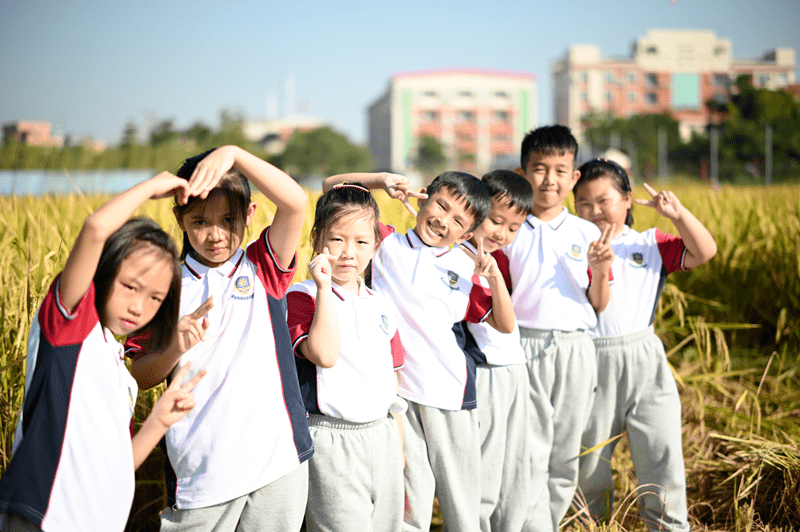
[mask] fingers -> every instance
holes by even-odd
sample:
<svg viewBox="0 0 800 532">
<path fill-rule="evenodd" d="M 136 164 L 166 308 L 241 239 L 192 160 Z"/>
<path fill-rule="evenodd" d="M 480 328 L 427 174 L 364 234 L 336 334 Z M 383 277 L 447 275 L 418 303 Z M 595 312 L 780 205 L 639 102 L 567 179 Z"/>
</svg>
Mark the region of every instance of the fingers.
<svg viewBox="0 0 800 532">
<path fill-rule="evenodd" d="M 406 199 L 402 201 L 402 203 L 406 209 L 407 210 L 415 217 L 417 216 L 417 212 L 416 210 L 407 199 Z"/>
<path fill-rule="evenodd" d="M 406 193 L 407 196 L 412 197 L 418 199 L 426 199 L 430 196 L 427 194 L 421 192 L 417 192 L 412 190 L 408 190 Z"/>
<path fill-rule="evenodd" d="M 181 387 L 181 383 L 182 383 L 193 362 L 189 361 L 183 365 L 173 377 L 167 390 L 174 390 Z"/>
<path fill-rule="evenodd" d="M 203 302 L 195 311 L 189 315 L 195 319 L 198 319 L 206 315 L 214 305 L 213 300 L 213 294 Z"/>
<path fill-rule="evenodd" d="M 647 192 L 651 195 L 652 198 L 656 198 L 658 194 L 651 186 L 646 183 L 643 183 L 643 186 Z"/>
<path fill-rule="evenodd" d="M 598 242 L 601 245 L 606 245 L 610 243 L 613 232 L 615 228 L 615 224 L 606 225 L 602 231 L 601 236 Z"/>
<path fill-rule="evenodd" d="M 477 264 L 479 263 L 478 255 L 477 254 L 472 252 L 473 251 L 463 244 L 459 244 L 459 246 L 465 253 L 470 258 Z"/>
<path fill-rule="evenodd" d="M 191 392 L 193 389 L 207 373 L 207 372 L 204 368 L 194 376 L 188 381 L 179 387 L 185 392 Z"/>
</svg>

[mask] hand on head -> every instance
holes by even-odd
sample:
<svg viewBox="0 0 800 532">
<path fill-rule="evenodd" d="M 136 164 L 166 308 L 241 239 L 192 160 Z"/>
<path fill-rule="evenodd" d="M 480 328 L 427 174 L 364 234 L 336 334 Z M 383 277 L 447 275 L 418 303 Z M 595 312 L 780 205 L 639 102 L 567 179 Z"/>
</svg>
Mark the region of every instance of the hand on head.
<svg viewBox="0 0 800 532">
<path fill-rule="evenodd" d="M 404 176 L 393 174 L 387 174 L 384 184 L 384 188 L 388 195 L 394 199 L 401 201 L 406 209 L 415 217 L 417 212 L 410 202 L 410 198 L 423 199 L 427 199 L 428 195 L 424 193 L 415 191 L 411 189 L 408 179 Z"/>
</svg>

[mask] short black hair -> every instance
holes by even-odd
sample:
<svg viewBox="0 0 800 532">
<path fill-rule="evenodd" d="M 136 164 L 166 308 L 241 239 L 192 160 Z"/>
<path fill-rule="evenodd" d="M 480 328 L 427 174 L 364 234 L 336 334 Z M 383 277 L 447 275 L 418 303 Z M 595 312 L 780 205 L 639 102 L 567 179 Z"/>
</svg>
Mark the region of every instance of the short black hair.
<svg viewBox="0 0 800 532">
<path fill-rule="evenodd" d="M 430 199 L 439 189 L 444 188 L 453 194 L 456 199 L 465 198 L 467 210 L 474 218 L 474 224 L 465 232 L 471 232 L 481 224 L 488 215 L 491 208 L 491 196 L 485 185 L 476 177 L 465 172 L 447 171 L 438 175 L 427 188 L 426 192 Z"/>
<path fill-rule="evenodd" d="M 561 125 L 549 125 L 540 127 L 527 133 L 523 139 L 521 147 L 521 167 L 525 172 L 531 153 L 537 153 L 549 155 L 555 154 L 560 155 L 567 153 L 573 154 L 573 163 L 577 156 L 578 150 L 578 143 L 568 127 Z"/>
<path fill-rule="evenodd" d="M 121 263 L 135 251 L 142 250 L 162 255 L 169 260 L 172 267 L 172 277 L 168 292 L 153 319 L 136 333 L 147 338 L 149 351 L 162 351 L 170 345 L 178 325 L 181 289 L 181 268 L 176 247 L 170 236 L 166 234 L 156 222 L 146 217 L 136 217 L 129 220 L 106 240 L 93 280 L 95 288 L 95 305 L 103 322 L 105 318 L 105 309 L 113 284 L 117 277 Z"/>
<path fill-rule="evenodd" d="M 604 177 L 610 179 L 613 185 L 623 196 L 632 192 L 630 181 L 626 171 L 617 163 L 608 159 L 593 159 L 583 164 L 579 169 L 580 173 L 580 177 L 573 188 L 573 195 L 577 198 L 577 192 L 580 187 L 587 183 Z M 633 223 L 632 206 L 627 212 L 625 223 L 630 227 Z"/>
<path fill-rule="evenodd" d="M 251 192 L 249 181 L 237 170 L 232 168 L 221 178 L 214 190 L 204 199 L 194 196 L 189 197 L 186 204 L 180 204 L 176 195 L 174 211 L 180 218 L 189 210 L 199 203 L 201 207 L 213 194 L 223 193 L 228 199 L 235 225 L 244 224 L 251 199 Z M 177 176 L 188 181 L 192 175 L 199 162 L 216 149 L 214 148 L 186 159 L 176 173 Z M 185 230 L 183 236 L 183 244 L 180 255 L 180 260 L 184 260 L 190 251 L 194 251 Z"/>
<path fill-rule="evenodd" d="M 532 186 L 526 179 L 514 172 L 509 170 L 495 170 L 486 174 L 482 177 L 481 181 L 486 187 L 492 197 L 507 203 L 509 207 L 516 208 L 520 213 L 527 214 L 532 211 L 534 204 L 534 196 Z"/>
</svg>

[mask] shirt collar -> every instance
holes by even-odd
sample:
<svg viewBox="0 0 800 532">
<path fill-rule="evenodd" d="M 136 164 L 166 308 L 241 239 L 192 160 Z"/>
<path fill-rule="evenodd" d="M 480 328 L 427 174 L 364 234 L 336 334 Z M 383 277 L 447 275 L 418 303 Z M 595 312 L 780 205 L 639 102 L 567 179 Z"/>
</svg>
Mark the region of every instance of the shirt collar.
<svg viewBox="0 0 800 532">
<path fill-rule="evenodd" d="M 244 258 L 244 249 L 238 248 L 234 254 L 224 263 L 217 267 L 213 268 L 204 265 L 195 259 L 191 253 L 187 254 L 184 264 L 193 275 L 199 279 L 201 279 L 211 271 L 215 272 L 223 276 L 232 277 Z"/>
<path fill-rule="evenodd" d="M 373 291 L 364 284 L 362 279 L 358 276 L 357 281 L 359 288 L 359 293 L 355 294 L 347 290 L 333 280 L 331 284 L 331 288 L 335 295 L 339 297 L 342 301 L 352 298 L 359 297 L 365 297 L 373 295 Z"/>
<path fill-rule="evenodd" d="M 565 220 L 568 214 L 568 211 L 566 207 L 563 207 L 561 212 L 553 219 L 548 222 L 543 221 L 538 218 L 532 214 L 528 215 L 526 222 L 528 224 L 534 229 L 536 229 L 544 225 L 549 225 L 553 230 L 557 230 Z"/>
<path fill-rule="evenodd" d="M 430 246 L 422 241 L 413 229 L 409 229 L 406 234 L 407 241 L 412 248 L 416 249 L 420 248 L 424 248 L 429 250 L 438 257 L 450 251 L 450 248 L 446 247 L 436 247 Z"/>
</svg>

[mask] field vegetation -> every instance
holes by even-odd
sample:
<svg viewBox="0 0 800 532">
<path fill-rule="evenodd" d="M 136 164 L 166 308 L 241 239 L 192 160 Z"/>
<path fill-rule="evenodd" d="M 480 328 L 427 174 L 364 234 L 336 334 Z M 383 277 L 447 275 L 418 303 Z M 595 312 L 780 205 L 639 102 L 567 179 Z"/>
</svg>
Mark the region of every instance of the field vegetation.
<svg viewBox="0 0 800 532">
<path fill-rule="evenodd" d="M 718 242 L 718 256 L 696 271 L 671 275 L 657 311 L 656 330 L 665 343 L 682 398 L 690 515 L 695 530 L 732 531 L 800 530 L 800 272 L 800 186 L 778 186 L 767 188 L 712 188 L 689 182 L 669 184 L 684 204 L 705 223 Z M 0 473 L 10 460 L 14 428 L 22 404 L 25 375 L 25 355 L 29 325 L 44 294 L 62 266 L 86 216 L 108 197 L 75 195 L 64 197 L 0 197 L 0 327 Z M 599 526 L 583 524 L 579 515 L 570 517 L 569 528 L 620 531 L 645 530 L 636 513 L 636 483 L 624 440 L 619 446 L 614 462 L 617 497 L 612 522 Z M 157 530 L 157 514 L 165 503 L 160 451 L 156 451 L 138 473 L 137 494 L 129 523 L 129 530 Z M 384 193 L 377 193 L 383 221 L 405 231 L 411 224 L 411 218 L 399 204 L 389 202 Z M 148 202 L 140 212 L 155 219 L 180 242 L 169 201 Z M 654 226 L 673 233 L 672 225 L 645 207 L 635 208 L 636 229 Z M 272 218 L 272 208 L 263 197 L 255 197 L 260 207 L 249 235 L 252 239 Z M 136 419 L 140 423 L 161 390 L 139 392 Z M 311 249 L 308 237 L 301 242 L 296 280 L 304 280 Z M 312 192 L 305 227 L 308 235 L 317 194 Z M 646 197 L 643 189 L 637 188 L 636 197 Z"/>
</svg>

